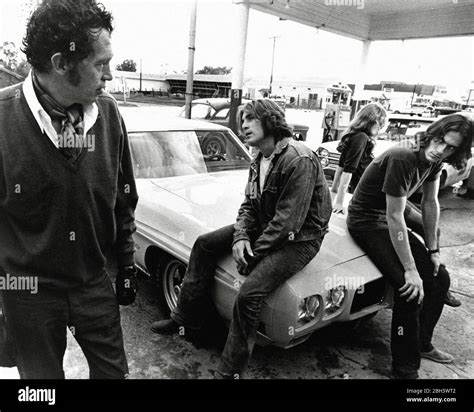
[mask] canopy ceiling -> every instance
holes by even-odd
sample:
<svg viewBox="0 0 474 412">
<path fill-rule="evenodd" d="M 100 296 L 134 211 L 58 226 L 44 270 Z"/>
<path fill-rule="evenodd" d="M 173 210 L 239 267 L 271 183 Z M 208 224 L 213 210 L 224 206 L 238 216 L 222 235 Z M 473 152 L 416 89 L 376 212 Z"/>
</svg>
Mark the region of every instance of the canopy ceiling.
<svg viewBox="0 0 474 412">
<path fill-rule="evenodd" d="M 360 40 L 392 40 L 474 35 L 474 0 L 233 0 L 234 3 L 247 3 L 253 9 L 310 26 Z"/>
</svg>

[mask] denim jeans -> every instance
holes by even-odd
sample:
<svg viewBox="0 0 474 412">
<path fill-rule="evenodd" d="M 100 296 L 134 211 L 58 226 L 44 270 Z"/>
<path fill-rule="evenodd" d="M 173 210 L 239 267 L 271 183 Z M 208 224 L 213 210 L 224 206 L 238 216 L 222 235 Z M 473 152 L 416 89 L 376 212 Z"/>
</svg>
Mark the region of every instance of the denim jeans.
<svg viewBox="0 0 474 412">
<path fill-rule="evenodd" d="M 119 309 L 111 281 L 105 271 L 103 277 L 94 284 L 66 291 L 55 290 L 38 287 L 38 294 L 32 294 L 28 291 L 3 291 L 5 315 L 16 345 L 18 369 L 21 379 L 64 379 L 63 360 L 67 342 L 67 334 L 66 327 L 68 327 L 81 347 L 89 365 L 90 379 L 123 378 L 129 373 L 124 349 Z"/>
<path fill-rule="evenodd" d="M 440 265 L 437 277 L 433 276 L 434 267 L 426 248 L 413 233 L 408 232 L 410 248 L 415 261 L 416 267 L 423 281 L 423 286 L 425 295 L 423 303 L 419 305 L 416 300 L 407 303 L 406 297 L 400 297 L 399 288 L 405 284 L 404 269 L 393 247 L 388 229 L 360 231 L 348 230 L 356 242 L 364 250 L 389 283 L 394 289 L 394 303 L 392 319 L 391 336 L 392 365 L 395 372 L 401 376 L 408 378 L 416 378 L 420 363 L 420 351 L 425 352 L 433 349 L 431 342 L 434 329 L 441 315 L 444 304 L 444 298 L 449 288 L 450 280 L 449 275 L 444 265 Z"/>
<path fill-rule="evenodd" d="M 254 346 L 262 302 L 266 296 L 309 263 L 319 251 L 321 240 L 317 239 L 308 241 L 288 243 L 281 248 L 270 253 L 254 264 L 240 288 L 233 307 L 233 314 L 226 343 L 222 355 L 219 371 L 225 375 L 242 377 L 247 367 Z M 205 308 L 209 301 L 209 295 L 214 276 L 217 259 L 221 256 L 231 253 L 234 229 L 233 224 L 201 236 L 196 240 L 191 253 L 189 265 L 185 276 L 176 309 L 172 312 L 171 317 L 179 324 L 192 329 L 198 329 L 202 324 Z"/>
</svg>

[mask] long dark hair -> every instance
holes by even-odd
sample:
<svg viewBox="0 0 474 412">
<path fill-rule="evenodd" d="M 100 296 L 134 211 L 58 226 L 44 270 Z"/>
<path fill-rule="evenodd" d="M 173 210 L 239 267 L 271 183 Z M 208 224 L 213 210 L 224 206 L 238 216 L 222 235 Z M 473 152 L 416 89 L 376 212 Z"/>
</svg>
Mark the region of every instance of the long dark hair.
<svg viewBox="0 0 474 412">
<path fill-rule="evenodd" d="M 276 142 L 286 137 L 292 137 L 292 128 L 287 124 L 283 110 L 273 101 L 266 99 L 256 99 L 241 106 L 237 115 L 238 131 L 240 134 L 244 134 L 242 127 L 242 119 L 244 112 L 248 112 L 261 121 L 265 136 L 273 136 Z"/>
<path fill-rule="evenodd" d="M 444 161 L 450 164 L 457 169 L 461 169 L 465 167 L 469 158 L 471 158 L 471 151 L 473 132 L 473 121 L 466 116 L 459 114 L 453 114 L 444 117 L 434 122 L 427 128 L 426 132 L 421 132 L 416 135 L 421 149 L 428 146 L 432 139 L 436 138 L 443 139 L 446 134 L 451 131 L 460 133 L 462 137 L 462 143 L 451 156 L 447 157 Z"/>
</svg>

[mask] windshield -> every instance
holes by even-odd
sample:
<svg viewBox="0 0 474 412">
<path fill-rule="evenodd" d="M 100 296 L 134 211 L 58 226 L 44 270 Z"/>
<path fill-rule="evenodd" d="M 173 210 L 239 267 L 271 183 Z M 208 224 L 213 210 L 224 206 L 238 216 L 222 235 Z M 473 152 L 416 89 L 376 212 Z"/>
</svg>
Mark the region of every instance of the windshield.
<svg viewBox="0 0 474 412">
<path fill-rule="evenodd" d="M 215 109 L 211 106 L 207 104 L 196 103 L 198 104 L 193 104 L 191 110 L 191 115 L 193 119 L 201 119 L 203 120 L 212 118 L 215 112 Z"/>
<path fill-rule="evenodd" d="M 143 132 L 133 132 L 129 134 L 135 178 L 159 178 L 188 175 L 239 169 L 248 169 L 250 162 L 250 154 L 238 144 L 230 133 L 224 130 L 220 131 L 165 131 Z"/>
</svg>

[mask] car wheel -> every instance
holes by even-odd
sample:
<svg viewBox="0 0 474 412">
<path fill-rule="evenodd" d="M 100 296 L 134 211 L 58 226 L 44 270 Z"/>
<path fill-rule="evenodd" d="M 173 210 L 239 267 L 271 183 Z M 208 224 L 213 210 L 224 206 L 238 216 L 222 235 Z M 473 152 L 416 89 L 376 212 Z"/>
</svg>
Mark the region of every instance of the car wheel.
<svg viewBox="0 0 474 412">
<path fill-rule="evenodd" d="M 182 262 L 174 258 L 171 258 L 163 265 L 161 270 L 158 270 L 157 277 L 158 297 L 163 307 L 171 311 L 176 308 L 179 295 L 187 266 Z"/>
<path fill-rule="evenodd" d="M 214 155 L 221 155 L 226 153 L 226 148 L 225 141 L 220 134 L 214 134 L 205 138 L 203 142 L 203 154 L 211 156 Z"/>
</svg>

